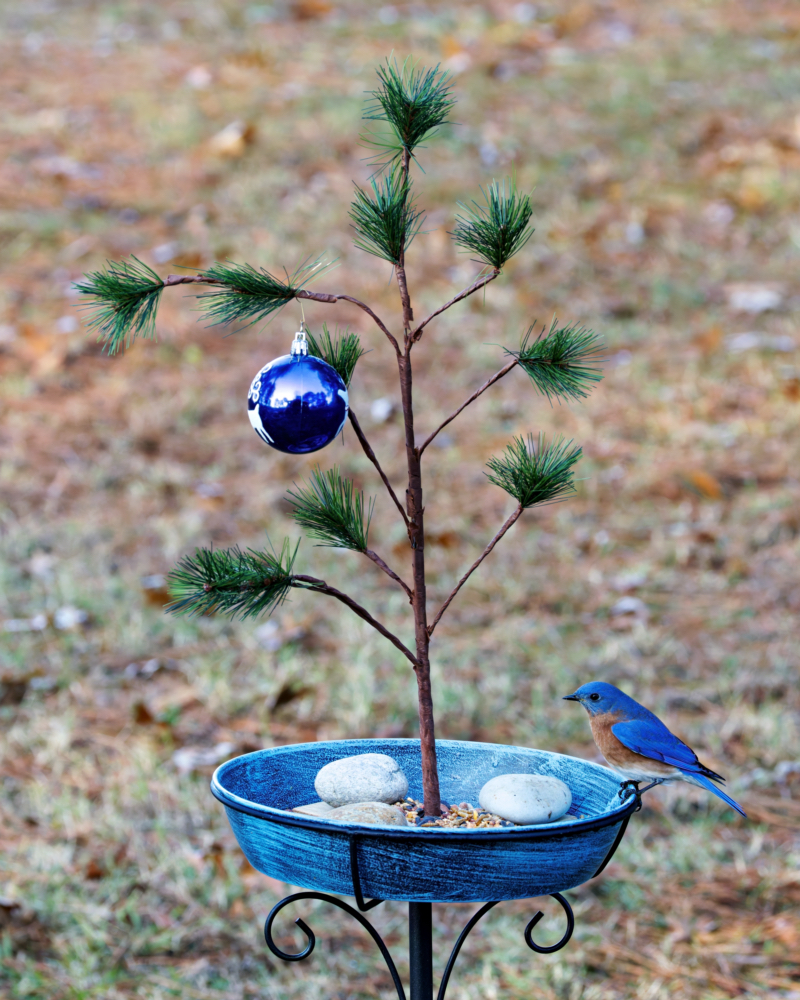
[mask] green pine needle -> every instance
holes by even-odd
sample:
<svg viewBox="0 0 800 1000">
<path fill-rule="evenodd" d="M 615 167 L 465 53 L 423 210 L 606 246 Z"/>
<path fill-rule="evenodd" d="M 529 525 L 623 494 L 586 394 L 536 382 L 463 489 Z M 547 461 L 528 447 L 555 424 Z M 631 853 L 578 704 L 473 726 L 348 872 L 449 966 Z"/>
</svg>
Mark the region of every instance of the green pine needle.
<svg viewBox="0 0 800 1000">
<path fill-rule="evenodd" d="M 198 296 L 204 303 L 203 308 L 206 315 L 214 325 L 230 324 L 247 320 L 246 327 L 256 323 L 279 310 L 290 301 L 318 271 L 322 263 L 318 260 L 300 265 L 292 275 L 287 274 L 284 280 L 263 269 L 258 269 L 248 264 L 241 265 L 229 261 L 216 263 L 202 272 L 203 276 L 219 282 L 225 287 Z"/>
<path fill-rule="evenodd" d="M 137 336 L 155 337 L 155 318 L 161 293 L 164 285 L 157 273 L 133 256 L 132 261 L 108 262 L 107 270 L 92 272 L 84 275 L 85 280 L 74 285 L 78 293 L 95 299 L 84 306 L 92 312 L 88 324 L 89 328 L 98 332 L 98 340 L 104 341 L 108 354 L 113 355 L 124 347 L 128 347 Z"/>
<path fill-rule="evenodd" d="M 395 265 L 400 263 L 402 255 L 419 231 L 422 223 L 422 212 L 416 210 L 411 197 L 410 185 L 405 180 L 400 170 L 396 169 L 380 180 L 371 179 L 371 194 L 356 185 L 356 197 L 351 206 L 350 215 L 357 235 L 354 244 L 361 249 Z"/>
<path fill-rule="evenodd" d="M 306 330 L 309 354 L 320 358 L 332 366 L 349 388 L 356 364 L 361 356 L 367 352 L 361 348 L 359 336 L 346 328 L 342 333 L 337 329 L 335 333 L 335 339 L 331 337 L 327 325 L 323 322 L 322 333 L 318 341 L 310 331 Z"/>
<path fill-rule="evenodd" d="M 205 615 L 217 612 L 243 619 L 265 613 L 270 614 L 285 600 L 289 590 L 294 585 L 292 573 L 299 543 L 291 551 L 289 541 L 285 540 L 280 552 L 241 550 L 237 547 L 226 550 L 197 549 L 193 556 L 184 557 L 169 575 L 170 591 L 173 599 L 166 610 L 178 615 Z"/>
<path fill-rule="evenodd" d="M 373 121 L 384 121 L 390 124 L 394 139 L 386 140 L 371 133 L 365 137 L 367 142 L 390 156 L 388 162 L 395 161 L 405 151 L 411 155 L 423 140 L 432 136 L 440 126 L 449 122 L 449 113 L 456 102 L 451 93 L 452 79 L 437 66 L 431 69 L 416 68 L 409 57 L 400 68 L 395 61 L 378 68 L 379 88 L 371 93 L 372 99 L 365 109 L 363 119 Z"/>
<path fill-rule="evenodd" d="M 311 481 L 304 487 L 288 493 L 294 504 L 293 516 L 295 521 L 313 537 L 320 540 L 322 546 L 340 547 L 362 552 L 367 549 L 369 528 L 374 506 L 374 499 L 370 499 L 368 512 L 365 507 L 363 492 L 355 492 L 353 481 L 342 479 L 338 467 L 323 473 L 318 467 L 312 472 Z"/>
<path fill-rule="evenodd" d="M 487 464 L 491 472 L 486 474 L 490 481 L 507 492 L 525 508 L 563 500 L 574 492 L 573 467 L 583 453 L 580 447 L 571 448 L 572 443 L 557 439 L 546 446 L 544 436 L 540 434 L 537 443 L 530 434 L 526 440 L 522 437 L 515 437 L 501 457 L 492 457 Z"/>
<path fill-rule="evenodd" d="M 548 333 L 532 340 L 533 326 L 527 331 L 518 351 L 505 349 L 506 354 L 518 358 L 520 365 L 529 376 L 536 388 L 550 400 L 554 397 L 575 400 L 586 398 L 593 387 L 603 377 L 598 364 L 601 359 L 602 342 L 596 334 L 586 328 L 574 326 L 557 328 L 555 319 Z"/>
<path fill-rule="evenodd" d="M 472 202 L 472 207 L 458 203 L 466 214 L 456 218 L 456 226 L 451 235 L 461 249 L 476 255 L 477 260 L 498 270 L 528 242 L 534 230 L 527 227 L 532 214 L 531 198 L 518 192 L 513 181 L 508 182 L 508 190 L 505 181 L 500 184 L 494 181 L 485 192 L 482 188 L 486 206 Z"/>
</svg>

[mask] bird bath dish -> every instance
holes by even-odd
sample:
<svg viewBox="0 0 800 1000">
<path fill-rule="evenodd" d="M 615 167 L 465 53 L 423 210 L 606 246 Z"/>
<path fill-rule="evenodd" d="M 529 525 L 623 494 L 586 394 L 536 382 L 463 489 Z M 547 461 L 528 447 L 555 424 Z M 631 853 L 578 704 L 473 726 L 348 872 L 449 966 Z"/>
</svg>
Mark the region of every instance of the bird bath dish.
<svg viewBox="0 0 800 1000">
<path fill-rule="evenodd" d="M 409 795 L 421 798 L 422 784 L 419 740 L 385 739 L 319 742 L 284 746 L 246 754 L 222 764 L 213 775 L 211 790 L 226 809 L 231 826 L 246 857 L 258 871 L 295 886 L 348 895 L 420 902 L 456 902 L 521 899 L 563 891 L 584 883 L 603 868 L 618 845 L 638 801 L 636 796 L 620 799 L 620 780 L 609 769 L 580 759 L 530 748 L 446 740 L 436 742 L 442 794 L 445 801 L 476 801 L 485 781 L 502 774 L 546 774 L 562 779 L 573 793 L 569 813 L 554 823 L 489 829 L 454 829 L 346 824 L 290 811 L 315 799 L 314 780 L 321 767 L 334 760 L 363 753 L 382 753 L 395 758 L 409 779 Z"/>
</svg>

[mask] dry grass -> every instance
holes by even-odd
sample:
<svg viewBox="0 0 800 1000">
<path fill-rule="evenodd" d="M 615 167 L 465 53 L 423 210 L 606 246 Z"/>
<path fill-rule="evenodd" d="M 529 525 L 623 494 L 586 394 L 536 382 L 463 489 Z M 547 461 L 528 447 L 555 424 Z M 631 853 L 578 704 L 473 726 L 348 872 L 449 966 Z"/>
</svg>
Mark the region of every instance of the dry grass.
<svg viewBox="0 0 800 1000">
<path fill-rule="evenodd" d="M 390 997 L 391 984 L 361 932 L 321 910 L 316 923 L 330 928 L 310 964 L 277 968 L 265 955 L 258 924 L 285 888 L 249 870 L 207 788 L 208 766 L 182 774 L 172 761 L 176 750 L 231 743 L 236 751 L 315 738 L 414 733 L 414 681 L 399 653 L 325 602 L 298 597 L 282 610 L 273 633 L 208 618 L 192 624 L 163 617 L 159 589 L 140 584 L 197 543 L 255 543 L 290 532 L 282 495 L 312 464 L 268 451 L 250 430 L 243 403 L 252 374 L 286 347 L 297 317 L 290 308 L 263 331 L 228 337 L 195 325 L 191 300 L 174 293 L 163 303 L 159 340 L 110 361 L 71 322 L 70 281 L 109 258 L 135 253 L 166 272 L 226 257 L 279 269 L 325 249 L 341 262 L 326 281 L 398 314 L 387 270 L 353 249 L 346 217 L 352 182 L 368 175 L 357 140 L 361 102 L 377 61 L 392 50 L 456 68 L 459 124 L 426 154 L 420 186 L 431 232 L 414 243 L 408 274 L 419 312 L 443 299 L 475 273 L 449 242 L 456 200 L 474 197 L 480 184 L 515 171 L 521 189 L 534 188 L 536 235 L 502 280 L 428 329 L 418 355 L 417 394 L 432 401 L 419 426 L 430 427 L 491 373 L 533 318 L 578 321 L 603 332 L 610 349 L 605 379 L 585 406 L 547 408 L 515 374 L 452 425 L 427 461 L 432 600 L 438 600 L 506 516 L 510 503 L 481 476 L 484 462 L 517 432 L 562 431 L 585 446 L 578 499 L 524 518 L 441 623 L 433 653 L 439 734 L 526 744 L 594 757 L 585 718 L 557 698 L 588 678 L 616 680 L 662 715 L 725 775 L 752 817 L 747 823 L 690 789 L 652 794 L 604 877 L 571 894 L 579 919 L 574 943 L 550 959 L 531 956 L 521 939 L 528 903 L 494 912 L 467 946 L 450 992 L 454 1000 L 540 996 L 573 1000 L 800 996 L 799 784 L 780 762 L 798 762 L 798 460 L 800 385 L 797 326 L 800 187 L 800 10 L 795 3 L 576 3 L 526 5 L 378 5 L 301 0 L 270 5 L 158 3 L 3 5 L 0 224 L 2 620 L 49 616 L 43 630 L 3 633 L 0 754 L 0 993 L 16 998 Z M 352 323 L 373 351 L 360 361 L 352 398 L 370 437 L 398 482 L 402 468 L 400 425 L 368 421 L 371 401 L 396 394 L 391 359 L 360 313 L 307 306 L 308 321 Z M 352 556 L 303 544 L 303 566 L 339 580 L 404 630 L 405 602 Z M 380 491 L 351 434 L 326 454 L 369 491 Z M 755 315 L 736 310 L 736 282 L 775 283 L 778 308 Z M 403 534 L 382 498 L 375 521 L 376 548 L 391 553 Z M 437 908 L 437 950 L 442 953 L 471 908 Z M 374 922 L 403 954 L 403 907 L 377 909 Z M 638 616 L 610 613 L 626 590 L 643 601 Z M 84 623 L 57 629 L 54 614 L 67 606 L 87 613 Z M 763 337 L 741 352 L 725 338 L 750 331 Z"/>
</svg>

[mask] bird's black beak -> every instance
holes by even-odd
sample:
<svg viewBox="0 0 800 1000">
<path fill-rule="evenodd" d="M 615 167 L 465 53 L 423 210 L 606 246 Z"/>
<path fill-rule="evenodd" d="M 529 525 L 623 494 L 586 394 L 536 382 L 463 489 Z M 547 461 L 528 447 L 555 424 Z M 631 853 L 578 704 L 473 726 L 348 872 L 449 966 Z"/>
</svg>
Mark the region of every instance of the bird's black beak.
<svg viewBox="0 0 800 1000">
<path fill-rule="evenodd" d="M 579 702 L 580 700 L 578 696 L 574 694 L 563 696 L 562 700 L 567 700 L 572 701 Z"/>
</svg>

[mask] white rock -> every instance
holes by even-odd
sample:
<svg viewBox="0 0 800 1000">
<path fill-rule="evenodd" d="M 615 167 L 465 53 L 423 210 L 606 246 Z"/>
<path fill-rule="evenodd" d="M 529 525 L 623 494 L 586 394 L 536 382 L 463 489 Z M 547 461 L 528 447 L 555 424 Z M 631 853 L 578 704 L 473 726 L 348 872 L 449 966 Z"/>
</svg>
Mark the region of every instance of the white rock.
<svg viewBox="0 0 800 1000">
<path fill-rule="evenodd" d="M 332 806 L 325 802 L 314 802 L 303 805 L 294 807 L 293 811 L 304 814 L 315 816 L 327 817 L 335 810 Z"/>
<path fill-rule="evenodd" d="M 340 759 L 327 764 L 318 773 L 315 780 L 315 790 L 321 799 L 335 807 L 356 803 L 373 802 L 391 803 L 404 799 L 408 793 L 408 780 L 395 760 L 384 754 L 368 753 Z"/>
<path fill-rule="evenodd" d="M 527 825 L 552 822 L 561 818 L 572 805 L 572 795 L 568 785 L 553 776 L 533 774 L 505 774 L 493 778 L 484 785 L 480 792 L 479 803 L 482 808 L 514 823 Z"/>
<path fill-rule="evenodd" d="M 403 812 L 399 807 L 389 805 L 383 802 L 376 801 L 350 804 L 334 809 L 323 817 L 338 822 L 356 824 L 402 826 L 408 826 L 407 821 Z"/>
</svg>

